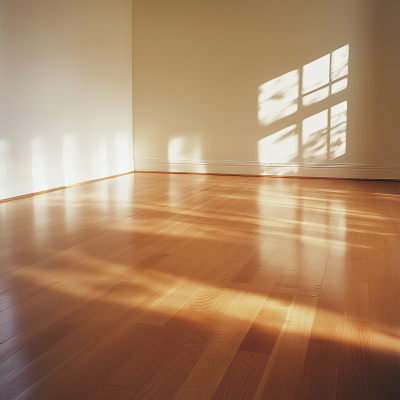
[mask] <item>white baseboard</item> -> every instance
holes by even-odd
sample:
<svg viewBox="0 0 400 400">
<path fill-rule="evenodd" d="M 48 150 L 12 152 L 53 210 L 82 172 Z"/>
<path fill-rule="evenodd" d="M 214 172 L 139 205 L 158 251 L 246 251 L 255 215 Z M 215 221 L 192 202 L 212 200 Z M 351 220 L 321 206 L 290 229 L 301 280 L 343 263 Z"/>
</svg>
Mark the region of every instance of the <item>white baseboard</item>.
<svg viewBox="0 0 400 400">
<path fill-rule="evenodd" d="M 400 165 L 379 165 L 324 163 L 326 164 L 308 163 L 303 163 L 267 164 L 256 162 L 230 161 L 188 160 L 150 159 L 135 159 L 135 171 L 181 172 L 186 173 L 236 174 L 243 175 L 277 176 L 339 178 L 350 179 L 379 179 L 400 180 Z"/>
<path fill-rule="evenodd" d="M 298 177 L 311 177 L 357 179 L 400 180 L 400 165 L 376 165 L 354 164 L 323 164 L 301 163 L 271 164 L 265 164 L 257 162 L 226 161 L 190 160 L 146 159 L 135 159 L 129 168 L 123 171 L 118 170 L 96 171 L 91 165 L 79 170 L 63 171 L 53 171 L 47 174 L 38 186 L 37 179 L 30 175 L 0 180 L 0 200 L 21 196 L 47 190 L 73 185 L 135 171 L 198 173 L 237 175 L 275 176 Z"/>
<path fill-rule="evenodd" d="M 115 168 L 101 169 L 96 168 L 91 165 L 87 165 L 78 169 L 65 171 L 61 170 L 55 171 L 50 171 L 40 177 L 30 175 L 4 179 L 0 180 L 0 200 L 31 194 L 53 189 L 65 187 L 114 176 L 134 171 L 134 160 L 126 164 L 123 170 Z"/>
</svg>

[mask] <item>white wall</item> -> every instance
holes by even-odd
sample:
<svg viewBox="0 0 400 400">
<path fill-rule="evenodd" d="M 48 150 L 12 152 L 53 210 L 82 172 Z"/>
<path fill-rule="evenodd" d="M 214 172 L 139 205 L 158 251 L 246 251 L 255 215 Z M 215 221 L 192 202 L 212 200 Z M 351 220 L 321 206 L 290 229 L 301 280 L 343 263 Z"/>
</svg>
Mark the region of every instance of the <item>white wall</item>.
<svg viewBox="0 0 400 400">
<path fill-rule="evenodd" d="M 397 0 L 334 0 L 284 0 L 276 1 L 254 0 L 206 0 L 198 1 L 176 0 L 133 0 L 134 152 L 136 170 L 154 170 L 377 178 L 400 178 L 399 126 L 393 113 L 399 109 L 399 26 L 397 22 L 400 15 Z M 303 105 L 303 89 L 307 79 L 318 80 L 318 74 L 329 78 L 324 90 L 328 90 L 327 97 L 308 106 Z M 340 52 L 346 45 L 349 49 L 348 70 L 337 83 L 342 85 L 347 77 L 348 87 L 337 93 L 328 92 L 335 82 L 334 66 Z M 394 66 L 388 67 L 394 58 Z"/>
<path fill-rule="evenodd" d="M 133 170 L 132 117 L 132 0 L 0 0 L 0 199 L 53 188 L 108 176 Z"/>
</svg>

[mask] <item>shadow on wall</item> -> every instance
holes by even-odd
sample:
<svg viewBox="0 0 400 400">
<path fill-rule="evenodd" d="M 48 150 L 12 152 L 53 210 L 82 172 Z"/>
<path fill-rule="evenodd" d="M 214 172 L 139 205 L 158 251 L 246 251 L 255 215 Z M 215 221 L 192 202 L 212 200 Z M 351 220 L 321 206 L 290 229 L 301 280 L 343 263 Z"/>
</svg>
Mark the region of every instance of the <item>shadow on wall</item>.
<svg viewBox="0 0 400 400">
<path fill-rule="evenodd" d="M 258 143 L 258 160 L 262 163 L 288 163 L 292 162 L 323 163 L 336 159 L 346 153 L 347 115 L 347 109 L 346 90 L 348 85 L 349 65 L 349 44 L 328 54 L 297 69 L 265 83 L 259 87 L 258 106 L 258 118 L 259 126 L 263 127 L 263 138 Z M 293 173 L 298 168 L 294 164 Z"/>
</svg>

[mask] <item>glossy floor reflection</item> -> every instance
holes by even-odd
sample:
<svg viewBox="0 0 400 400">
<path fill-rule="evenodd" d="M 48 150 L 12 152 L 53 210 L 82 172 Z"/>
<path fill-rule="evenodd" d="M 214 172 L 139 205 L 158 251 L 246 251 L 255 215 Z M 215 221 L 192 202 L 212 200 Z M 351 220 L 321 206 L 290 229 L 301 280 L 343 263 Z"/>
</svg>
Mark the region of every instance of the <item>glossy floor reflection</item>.
<svg viewBox="0 0 400 400">
<path fill-rule="evenodd" d="M 0 399 L 372 399 L 400 399 L 400 183 L 305 179 L 143 173 L 137 173 L 0 204 Z"/>
</svg>

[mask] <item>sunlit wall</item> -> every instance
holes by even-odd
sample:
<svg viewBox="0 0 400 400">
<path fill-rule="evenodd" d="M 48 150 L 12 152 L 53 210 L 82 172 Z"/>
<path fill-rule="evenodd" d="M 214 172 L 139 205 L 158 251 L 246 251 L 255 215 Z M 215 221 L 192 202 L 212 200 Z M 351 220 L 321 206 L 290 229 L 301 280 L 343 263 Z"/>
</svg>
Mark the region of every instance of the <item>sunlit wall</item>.
<svg viewBox="0 0 400 400">
<path fill-rule="evenodd" d="M 283 163 L 304 162 L 324 163 L 346 155 L 347 126 L 347 91 L 349 76 L 349 64 L 350 58 L 349 45 L 345 45 L 295 70 L 282 75 L 259 86 L 258 104 L 258 118 L 260 126 L 268 126 L 267 136 L 258 142 L 258 159 L 262 164 L 285 162 Z M 292 171 L 299 167 L 292 164 Z M 282 124 L 287 125 L 284 129 L 280 129 Z M 277 123 L 280 130 L 275 131 Z"/>
<path fill-rule="evenodd" d="M 0 199 L 54 188 L 126 172 L 133 170 L 132 106 L 132 32 L 131 0 L 74 0 L 64 1 L 42 0 L 1 0 L 0 5 Z"/>
<path fill-rule="evenodd" d="M 196 2 L 176 0 L 154 0 L 149 2 L 133 0 L 134 116 L 135 168 L 139 170 L 173 170 L 188 171 L 200 162 L 206 172 L 353 177 L 400 177 L 400 158 L 391 144 L 400 141 L 392 136 L 400 131 L 394 117 L 388 111 L 400 106 L 395 89 L 390 88 L 390 80 L 399 81 L 390 65 L 390 78 L 384 77 L 385 71 L 376 55 L 378 50 L 390 60 L 400 47 L 394 16 L 390 16 L 392 28 L 383 27 L 386 18 L 374 9 L 382 7 L 400 17 L 397 6 L 389 0 L 348 1 L 286 0 L 275 2 L 260 0 L 239 1 L 207 0 Z M 180 162 L 170 154 L 177 144 L 177 140 L 184 144 L 179 155 Z M 379 85 L 381 78 L 391 95 L 385 100 Z M 379 128 L 378 108 L 385 114 L 384 131 Z M 381 33 L 379 43 L 374 38 L 379 31 L 387 32 L 386 44 Z M 379 106 L 375 96 L 381 95 Z"/>
</svg>

